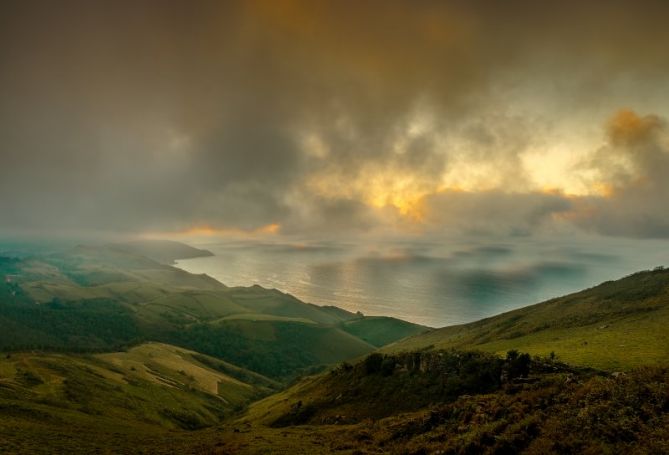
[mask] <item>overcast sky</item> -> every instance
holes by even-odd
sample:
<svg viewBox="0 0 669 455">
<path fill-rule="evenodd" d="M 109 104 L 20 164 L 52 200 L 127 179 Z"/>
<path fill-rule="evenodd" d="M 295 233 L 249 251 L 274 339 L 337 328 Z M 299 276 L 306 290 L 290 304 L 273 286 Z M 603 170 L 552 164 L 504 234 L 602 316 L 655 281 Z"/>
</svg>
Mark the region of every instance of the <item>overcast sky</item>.
<svg viewBox="0 0 669 455">
<path fill-rule="evenodd" d="M 5 0 L 0 3 L 0 232 L 200 233 L 316 236 L 377 235 L 437 235 L 447 232 L 512 235 L 574 231 L 633 237 L 669 237 L 669 133 L 666 119 L 669 114 L 669 4 L 665 1 L 329 1 L 91 1 Z"/>
</svg>

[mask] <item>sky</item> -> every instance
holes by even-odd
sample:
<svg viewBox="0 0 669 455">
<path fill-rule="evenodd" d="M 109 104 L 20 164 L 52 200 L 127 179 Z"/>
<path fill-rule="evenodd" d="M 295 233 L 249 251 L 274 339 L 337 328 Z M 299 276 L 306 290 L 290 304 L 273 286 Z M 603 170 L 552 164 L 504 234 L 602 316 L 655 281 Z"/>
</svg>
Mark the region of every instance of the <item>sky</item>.
<svg viewBox="0 0 669 455">
<path fill-rule="evenodd" d="M 669 238 L 669 150 L 668 3 L 664 1 L 334 1 L 304 0 L 233 1 L 101 0 L 93 1 L 5 0 L 0 3 L 0 233 L 97 233 L 120 235 L 296 236 L 317 238 L 451 235 L 516 236 L 588 234 L 636 238 Z"/>
</svg>

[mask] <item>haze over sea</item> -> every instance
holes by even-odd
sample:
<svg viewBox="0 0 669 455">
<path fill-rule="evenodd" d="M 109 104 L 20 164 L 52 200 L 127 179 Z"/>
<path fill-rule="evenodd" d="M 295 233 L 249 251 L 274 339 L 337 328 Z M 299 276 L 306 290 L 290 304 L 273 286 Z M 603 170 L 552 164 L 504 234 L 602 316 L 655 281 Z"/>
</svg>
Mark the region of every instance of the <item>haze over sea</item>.
<svg viewBox="0 0 669 455">
<path fill-rule="evenodd" d="M 582 237 L 544 240 L 515 238 L 507 242 L 394 240 L 368 245 L 339 242 L 276 242 L 241 240 L 197 244 L 213 252 L 215 256 L 177 261 L 177 266 L 192 273 L 205 273 L 230 286 L 250 286 L 256 284 L 292 294 L 304 301 L 321 305 L 335 305 L 351 311 L 360 311 L 367 315 L 388 315 L 434 327 L 468 322 L 573 292 L 644 269 L 669 264 L 669 253 L 663 241 Z"/>
</svg>

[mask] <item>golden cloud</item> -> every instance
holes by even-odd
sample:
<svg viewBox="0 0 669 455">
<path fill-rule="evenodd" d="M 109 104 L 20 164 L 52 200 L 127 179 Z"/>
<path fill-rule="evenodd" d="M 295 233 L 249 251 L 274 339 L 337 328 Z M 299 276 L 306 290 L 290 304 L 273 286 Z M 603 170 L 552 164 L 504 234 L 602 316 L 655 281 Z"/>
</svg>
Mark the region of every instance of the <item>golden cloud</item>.
<svg viewBox="0 0 669 455">
<path fill-rule="evenodd" d="M 632 110 L 626 109 L 622 109 L 615 114 L 607 123 L 607 133 L 613 145 L 629 146 L 641 143 L 647 141 L 658 129 L 662 127 L 663 122 L 658 116 L 652 115 L 640 116 Z"/>
</svg>

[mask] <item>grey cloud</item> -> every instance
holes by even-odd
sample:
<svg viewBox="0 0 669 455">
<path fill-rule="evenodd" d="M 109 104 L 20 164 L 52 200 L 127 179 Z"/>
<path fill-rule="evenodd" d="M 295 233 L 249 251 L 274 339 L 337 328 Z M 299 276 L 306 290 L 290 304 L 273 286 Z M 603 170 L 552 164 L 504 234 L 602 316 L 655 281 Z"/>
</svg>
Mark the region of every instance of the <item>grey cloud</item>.
<svg viewBox="0 0 669 455">
<path fill-rule="evenodd" d="M 591 166 L 600 171 L 604 181 L 611 186 L 610 196 L 604 197 L 581 198 L 576 205 L 574 217 L 577 223 L 586 228 L 610 235 L 664 238 L 669 237 L 669 214 L 666 209 L 666 202 L 669 195 L 669 132 L 665 121 L 654 115 L 640 116 L 631 111 L 621 111 L 612 118 L 608 126 L 608 141 L 587 165 Z"/>
<path fill-rule="evenodd" d="M 308 235 L 323 234 L 330 236 L 335 236 L 339 233 L 364 233 L 380 225 L 382 221 L 364 204 L 358 200 L 339 198 L 324 198 L 304 195 L 300 198 L 299 211 L 295 210 L 287 217 L 287 221 L 282 227 L 282 232 L 286 234 L 304 234 Z"/>
<path fill-rule="evenodd" d="M 655 92 L 658 71 L 666 68 L 666 4 L 652 1 L 631 9 L 626 1 L 594 5 L 573 2 L 549 5 L 532 2 L 348 2 L 297 2 L 279 7 L 277 2 L 85 1 L 42 2 L 8 0 L 0 8 L 0 230 L 49 226 L 54 229 L 105 229 L 134 232 L 149 229 L 181 229 L 197 223 L 250 229 L 278 221 L 288 233 L 302 230 L 365 231 L 384 222 L 358 199 L 313 194 L 304 182 L 320 173 L 363 179 L 385 169 L 401 169 L 429 187 L 438 185 L 442 172 L 451 168 L 453 150 L 442 147 L 439 135 L 462 136 L 470 147 L 468 159 L 491 162 L 504 175 L 503 184 L 519 178 L 519 157 L 536 133 L 533 122 L 508 116 L 489 100 L 503 93 L 502 79 L 517 86 L 534 79 L 549 81 L 571 75 L 573 66 L 586 67 L 602 81 L 631 70 L 643 91 Z M 566 210 L 568 202 L 558 197 L 490 192 L 477 195 L 435 195 L 427 202 L 436 210 L 429 222 L 487 230 L 499 226 L 514 232 L 530 232 L 551 214 Z M 304 131 L 318 133 L 330 152 L 321 159 L 306 155 L 298 139 Z M 435 127 L 410 138 L 405 133 L 417 108 L 433 113 Z M 584 108 L 578 98 L 594 91 L 574 83 L 556 95 L 573 109 Z M 403 154 L 394 149 L 399 137 L 408 141 Z M 606 83 L 594 88 L 597 96 L 609 95 Z M 172 145 L 171 133 L 184 140 Z M 627 190 L 629 201 L 640 198 Z"/>
<path fill-rule="evenodd" d="M 568 212 L 572 208 L 569 200 L 560 195 L 555 195 L 539 193 L 507 193 L 500 191 L 487 191 L 485 192 L 446 192 L 431 196 L 426 200 L 429 210 L 430 216 L 427 221 L 438 229 L 447 226 L 471 233 L 486 234 L 498 234 L 527 235 L 539 228 L 554 215 Z"/>
</svg>

